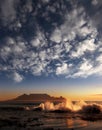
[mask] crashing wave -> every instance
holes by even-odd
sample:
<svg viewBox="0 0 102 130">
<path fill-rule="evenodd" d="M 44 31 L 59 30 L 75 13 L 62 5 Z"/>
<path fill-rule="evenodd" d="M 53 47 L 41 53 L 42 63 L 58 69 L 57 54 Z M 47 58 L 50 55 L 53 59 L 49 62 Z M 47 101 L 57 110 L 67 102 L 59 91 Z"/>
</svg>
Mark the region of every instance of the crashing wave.
<svg viewBox="0 0 102 130">
<path fill-rule="evenodd" d="M 66 112 L 74 112 L 89 113 L 95 113 L 97 114 L 102 112 L 102 105 L 94 103 L 87 103 L 81 100 L 82 101 L 78 101 L 74 103 L 70 101 L 63 102 L 61 103 L 55 104 L 52 102 L 46 101 L 48 102 L 42 103 L 38 106 L 30 108 L 28 107 L 26 107 L 26 110 L 42 111 L 59 112 L 59 113 Z"/>
</svg>

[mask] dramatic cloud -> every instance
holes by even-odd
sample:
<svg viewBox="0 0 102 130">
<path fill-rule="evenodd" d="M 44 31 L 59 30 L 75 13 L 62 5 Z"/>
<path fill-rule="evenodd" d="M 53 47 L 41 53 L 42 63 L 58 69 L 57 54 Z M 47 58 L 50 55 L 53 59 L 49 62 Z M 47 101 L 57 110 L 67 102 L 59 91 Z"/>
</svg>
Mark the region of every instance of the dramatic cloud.
<svg viewBox="0 0 102 130">
<path fill-rule="evenodd" d="M 77 77 L 86 78 L 89 76 L 98 76 L 102 75 L 102 40 L 100 37 L 101 33 L 99 27 L 101 28 L 101 20 L 100 15 L 102 11 L 100 8 L 102 4 L 99 0 L 92 0 L 89 2 L 89 6 L 92 10 L 86 8 L 87 3 L 83 0 L 79 2 L 78 0 L 74 1 L 74 0 L 70 1 L 64 0 L 66 1 L 56 1 L 54 2 L 49 0 L 43 1 L 44 0 L 39 1 L 27 0 L 23 1 L 17 0 L 5 0 L 0 2 L 0 21 L 1 19 L 0 26 L 0 69 L 1 73 L 6 72 L 12 75 L 13 80 L 17 82 L 21 82 L 25 78 L 26 75 L 39 76 L 46 76 L 53 75 L 57 77 L 59 76 L 63 76 L 66 78 L 79 78 Z M 93 10 L 94 14 L 90 11 Z"/>
</svg>

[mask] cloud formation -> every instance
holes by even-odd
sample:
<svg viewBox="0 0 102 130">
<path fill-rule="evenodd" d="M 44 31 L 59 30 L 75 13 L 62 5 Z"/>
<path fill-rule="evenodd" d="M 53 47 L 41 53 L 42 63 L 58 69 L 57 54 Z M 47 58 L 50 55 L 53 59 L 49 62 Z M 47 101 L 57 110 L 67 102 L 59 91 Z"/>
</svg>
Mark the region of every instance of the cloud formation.
<svg viewBox="0 0 102 130">
<path fill-rule="evenodd" d="M 13 78 L 14 76 L 14 81 L 17 82 L 21 82 L 23 79 L 23 75 L 22 77 L 19 73 L 15 72 L 14 71 Z"/>
<path fill-rule="evenodd" d="M 68 65 L 65 63 L 64 62 L 61 66 L 57 67 L 56 71 L 56 75 L 60 75 L 61 73 L 61 75 L 69 73 L 68 72 Z"/>
<path fill-rule="evenodd" d="M 9 73 L 13 75 L 12 77 L 16 82 L 20 82 L 24 79 L 26 74 L 34 76 L 50 75 L 59 76 L 63 76 L 66 78 L 79 78 L 77 77 L 86 78 L 94 75 L 98 76 L 102 75 L 102 47 L 99 28 L 101 19 L 100 21 L 99 15 L 101 11 L 99 10 L 100 4 L 99 0 L 92 0 L 90 3 L 90 7 L 95 9 L 94 11 L 98 10 L 98 14 L 92 15 L 88 12 L 90 11 L 86 9 L 86 4 L 83 0 L 81 4 L 79 5 L 77 0 L 75 1 L 60 1 L 52 2 L 48 0 L 44 1 L 37 1 L 33 2 L 32 0 L 19 1 L 19 0 L 13 1 L 15 0 L 5 0 L 0 2 L 0 6 L 1 10 L 0 15 L 1 19 L 0 28 L 1 35 L 0 48 L 0 71 Z M 97 25 L 94 18 L 98 17 L 98 21 Z"/>
</svg>

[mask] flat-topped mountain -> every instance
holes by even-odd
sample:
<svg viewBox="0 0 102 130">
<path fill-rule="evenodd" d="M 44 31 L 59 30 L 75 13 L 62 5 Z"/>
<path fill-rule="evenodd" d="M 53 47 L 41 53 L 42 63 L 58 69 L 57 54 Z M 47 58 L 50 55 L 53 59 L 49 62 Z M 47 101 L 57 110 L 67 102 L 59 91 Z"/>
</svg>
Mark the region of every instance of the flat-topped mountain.
<svg viewBox="0 0 102 130">
<path fill-rule="evenodd" d="M 65 98 L 61 96 L 59 97 L 54 97 L 47 94 L 28 94 L 30 95 L 26 94 L 22 94 L 24 95 L 21 95 L 17 97 L 14 99 L 9 100 L 8 102 L 43 102 L 47 101 L 58 102 L 62 102 L 66 100 Z"/>
</svg>

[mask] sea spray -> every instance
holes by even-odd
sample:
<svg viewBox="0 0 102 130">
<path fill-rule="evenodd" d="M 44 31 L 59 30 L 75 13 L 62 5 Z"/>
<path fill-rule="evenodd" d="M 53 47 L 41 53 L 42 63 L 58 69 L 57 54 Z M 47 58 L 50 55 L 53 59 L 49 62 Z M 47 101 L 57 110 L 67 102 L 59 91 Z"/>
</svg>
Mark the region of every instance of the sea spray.
<svg viewBox="0 0 102 130">
<path fill-rule="evenodd" d="M 72 101 L 68 100 L 66 100 L 65 105 L 65 107 L 71 110 L 73 110 L 73 105 Z"/>
<path fill-rule="evenodd" d="M 73 111 L 77 111 L 81 110 L 83 106 L 87 106 L 87 103 L 82 100 L 79 100 L 81 101 L 77 101 L 74 105 L 73 103 Z"/>
<path fill-rule="evenodd" d="M 67 100 L 66 102 L 62 102 L 62 103 L 55 104 L 52 102 L 48 101 L 44 103 L 42 103 L 38 106 L 35 106 L 31 108 L 26 107 L 26 110 L 33 110 L 37 111 L 35 110 L 50 111 L 54 111 L 52 112 L 56 111 L 60 111 L 73 112 L 89 113 L 98 113 L 102 112 L 102 105 L 97 103 L 86 103 L 85 101 L 81 100 L 82 101 L 77 101 L 74 103 L 71 101 Z"/>
<path fill-rule="evenodd" d="M 42 110 L 51 111 L 49 110 L 54 110 L 55 108 L 54 104 L 52 102 L 46 101 L 48 102 L 42 103 L 38 106 L 42 108 Z"/>
<path fill-rule="evenodd" d="M 63 110 L 77 111 L 81 109 L 83 109 L 81 108 L 87 104 L 83 101 L 80 101 L 74 104 L 70 101 L 63 102 L 61 103 L 55 104 L 51 102 L 50 102 L 46 101 L 48 102 L 42 103 L 38 106 L 42 108 L 42 110 L 51 111 L 57 110 L 61 110 L 65 111 Z"/>
</svg>

